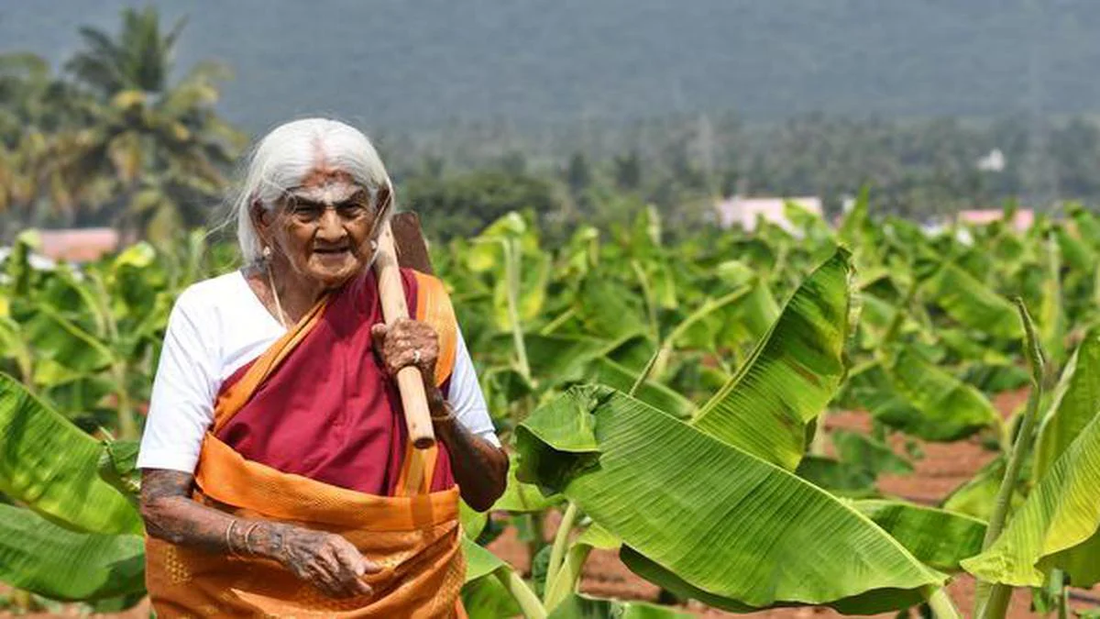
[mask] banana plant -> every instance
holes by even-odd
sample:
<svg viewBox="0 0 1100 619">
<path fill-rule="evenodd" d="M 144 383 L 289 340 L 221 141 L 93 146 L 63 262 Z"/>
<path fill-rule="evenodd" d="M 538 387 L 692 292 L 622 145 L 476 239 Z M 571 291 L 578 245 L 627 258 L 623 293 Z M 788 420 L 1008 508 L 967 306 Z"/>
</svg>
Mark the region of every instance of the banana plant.
<svg viewBox="0 0 1100 619">
<path fill-rule="evenodd" d="M 34 395 L 13 377 L 0 374 L 0 454 L 0 491 L 19 505 L 0 505 L 0 581 L 58 600 L 93 601 L 124 597 L 134 604 L 144 593 L 144 546 L 141 520 L 135 503 L 99 474 L 110 468 L 120 480 L 125 473 L 114 468 L 105 442 L 94 439 Z M 111 464 L 100 464 L 105 456 Z"/>
</svg>

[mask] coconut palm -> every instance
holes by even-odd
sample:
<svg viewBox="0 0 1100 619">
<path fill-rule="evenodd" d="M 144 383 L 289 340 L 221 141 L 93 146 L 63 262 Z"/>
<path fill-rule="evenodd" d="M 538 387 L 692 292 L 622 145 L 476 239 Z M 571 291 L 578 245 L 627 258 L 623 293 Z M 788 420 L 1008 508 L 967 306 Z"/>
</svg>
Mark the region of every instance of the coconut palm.
<svg viewBox="0 0 1100 619">
<path fill-rule="evenodd" d="M 63 154 L 70 151 L 76 127 L 90 120 L 87 98 L 70 84 L 52 74 L 46 60 L 32 54 L 15 53 L 0 55 L 0 210 L 5 212 L 5 226 L 9 231 L 36 224 L 49 217 L 72 215 L 74 205 L 91 197 L 97 185 L 93 183 L 75 186 L 68 182 L 62 171 Z"/>
<path fill-rule="evenodd" d="M 213 106 L 218 97 L 217 83 L 229 76 L 226 68 L 215 63 L 200 63 L 176 83 L 169 83 L 174 46 L 186 22 L 180 19 L 162 36 L 158 13 L 151 7 L 142 10 L 124 9 L 121 29 L 116 37 L 89 27 L 79 30 L 86 47 L 66 63 L 66 69 L 83 89 L 94 95 L 93 122 L 76 137 L 72 156 L 65 161 L 65 168 L 75 179 L 88 180 L 103 176 L 111 180 L 113 198 L 103 205 L 125 231 L 153 233 L 176 229 L 179 224 L 200 224 L 204 212 L 196 206 L 209 203 L 225 185 L 224 173 L 242 145 L 243 135 L 216 116 Z"/>
</svg>

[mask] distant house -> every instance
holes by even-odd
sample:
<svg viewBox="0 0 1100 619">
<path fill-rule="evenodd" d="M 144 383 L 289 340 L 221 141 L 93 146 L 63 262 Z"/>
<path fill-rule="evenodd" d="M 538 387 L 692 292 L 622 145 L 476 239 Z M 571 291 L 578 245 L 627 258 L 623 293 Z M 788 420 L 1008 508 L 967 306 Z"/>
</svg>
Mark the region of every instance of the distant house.
<svg viewBox="0 0 1100 619">
<path fill-rule="evenodd" d="M 36 254 L 54 261 L 62 261 L 77 263 L 93 261 L 104 255 L 118 250 L 120 241 L 118 232 L 110 228 L 85 228 L 83 229 L 46 229 L 37 231 L 37 236 L 40 241 Z"/>
<path fill-rule="evenodd" d="M 964 210 L 959 212 L 957 216 L 957 222 L 975 225 L 983 225 L 1002 220 L 1005 212 L 1001 209 L 977 209 L 975 210 Z M 1034 212 L 1029 209 L 1017 209 L 1011 223 L 1013 228 L 1018 232 L 1020 232 L 1030 229 L 1034 222 Z"/>
<path fill-rule="evenodd" d="M 817 197 L 807 197 L 749 198 L 738 196 L 733 196 L 716 204 L 719 225 L 725 229 L 737 225 L 750 232 L 755 230 L 759 218 L 777 225 L 791 233 L 796 228 L 787 218 L 785 208 L 786 203 L 792 203 L 817 216 L 823 216 L 823 208 L 821 199 Z"/>
</svg>

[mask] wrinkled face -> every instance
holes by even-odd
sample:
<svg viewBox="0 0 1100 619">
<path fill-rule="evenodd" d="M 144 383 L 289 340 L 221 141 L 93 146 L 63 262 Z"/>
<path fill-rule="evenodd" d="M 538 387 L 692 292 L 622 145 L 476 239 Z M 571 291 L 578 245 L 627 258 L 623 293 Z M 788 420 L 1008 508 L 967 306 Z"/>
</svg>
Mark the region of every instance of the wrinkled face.
<svg viewBox="0 0 1100 619">
<path fill-rule="evenodd" d="M 372 258 L 371 242 L 379 216 L 367 190 L 353 181 L 350 175 L 340 171 L 320 168 L 308 176 L 300 186 L 289 190 L 272 211 L 261 211 L 256 222 L 261 238 L 273 247 L 273 260 L 284 260 L 295 274 L 316 282 L 326 289 L 337 287 L 359 272 Z M 385 190 L 379 190 L 377 205 L 386 205 Z"/>
</svg>

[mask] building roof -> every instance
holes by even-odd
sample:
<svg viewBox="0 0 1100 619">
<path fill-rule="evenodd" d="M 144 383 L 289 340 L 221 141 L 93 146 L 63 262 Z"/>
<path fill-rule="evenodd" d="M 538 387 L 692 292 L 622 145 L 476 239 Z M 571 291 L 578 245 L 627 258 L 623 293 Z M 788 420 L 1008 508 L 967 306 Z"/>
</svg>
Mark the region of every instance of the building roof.
<svg viewBox="0 0 1100 619">
<path fill-rule="evenodd" d="M 118 250 L 120 241 L 118 232 L 110 228 L 86 228 L 82 229 L 67 229 L 39 230 L 38 235 L 42 243 L 36 253 L 54 260 L 80 263 L 97 260 L 104 255 Z"/>
<path fill-rule="evenodd" d="M 822 200 L 815 196 L 759 198 L 750 198 L 734 196 L 715 205 L 718 215 L 719 225 L 725 229 L 739 224 L 744 230 L 751 232 L 756 229 L 758 217 L 779 226 L 790 232 L 794 232 L 794 226 L 787 218 L 785 210 L 787 203 L 793 203 L 811 213 L 821 216 L 823 213 Z"/>
<path fill-rule="evenodd" d="M 974 209 L 958 211 L 957 220 L 961 223 L 965 223 L 975 225 L 983 225 L 1002 220 L 1004 216 L 1004 209 Z M 1030 209 L 1019 209 L 1015 211 L 1012 223 L 1013 228 L 1017 231 L 1023 231 L 1031 228 L 1034 222 L 1034 212 Z"/>
</svg>

